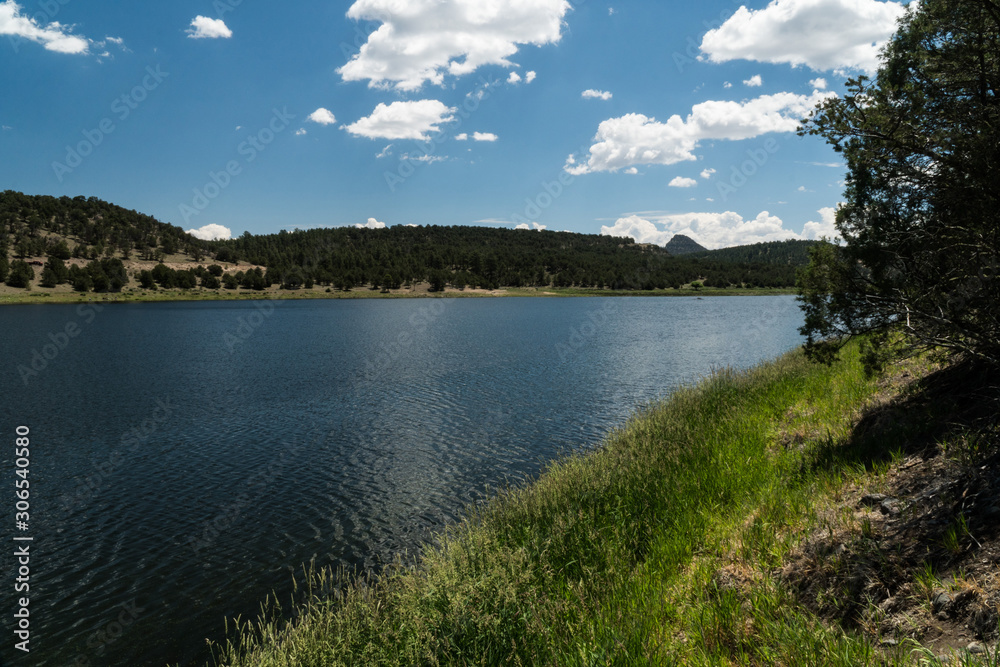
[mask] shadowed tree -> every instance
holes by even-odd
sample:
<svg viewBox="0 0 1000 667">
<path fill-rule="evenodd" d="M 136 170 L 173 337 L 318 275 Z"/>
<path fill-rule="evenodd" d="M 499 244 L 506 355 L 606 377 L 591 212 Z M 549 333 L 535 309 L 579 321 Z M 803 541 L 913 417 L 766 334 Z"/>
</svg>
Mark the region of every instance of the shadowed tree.
<svg viewBox="0 0 1000 667">
<path fill-rule="evenodd" d="M 849 81 L 847 95 L 823 102 L 800 132 L 823 136 L 846 160 L 848 171 L 844 206 L 837 212 L 837 226 L 845 245 L 814 248 L 811 263 L 800 279 L 800 300 L 806 316 L 807 351 L 816 359 L 830 360 L 845 340 L 855 334 L 870 334 L 866 357 L 872 369 L 894 357 L 929 348 L 969 356 L 993 365 L 1000 365 L 1000 307 L 998 273 L 1000 207 L 1000 6 L 994 0 L 927 0 L 910 6 L 883 54 L 881 66 L 873 81 L 863 77 Z"/>
</svg>

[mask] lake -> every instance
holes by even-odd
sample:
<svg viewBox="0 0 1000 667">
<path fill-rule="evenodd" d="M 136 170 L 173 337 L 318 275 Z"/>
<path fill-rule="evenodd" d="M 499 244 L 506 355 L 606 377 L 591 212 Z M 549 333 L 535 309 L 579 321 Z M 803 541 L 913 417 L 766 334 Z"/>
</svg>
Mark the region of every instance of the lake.
<svg viewBox="0 0 1000 667">
<path fill-rule="evenodd" d="M 208 658 L 204 638 L 223 639 L 223 617 L 253 617 L 270 591 L 287 601 L 303 564 L 376 569 L 399 553 L 410 552 L 487 491 L 531 477 L 556 455 L 596 447 L 608 431 L 644 405 L 721 367 L 747 367 L 800 345 L 801 315 L 793 296 L 770 297 L 343 300 L 21 306 L 0 309 L 0 426 L 5 436 L 2 477 L 10 534 L 33 537 L 33 542 L 9 542 L 3 556 L 4 665 L 202 665 Z M 14 545 L 30 544 L 30 658 L 13 649 L 12 632 Z M 24 532 L 14 529 L 15 427 L 30 427 L 30 524 Z"/>
</svg>

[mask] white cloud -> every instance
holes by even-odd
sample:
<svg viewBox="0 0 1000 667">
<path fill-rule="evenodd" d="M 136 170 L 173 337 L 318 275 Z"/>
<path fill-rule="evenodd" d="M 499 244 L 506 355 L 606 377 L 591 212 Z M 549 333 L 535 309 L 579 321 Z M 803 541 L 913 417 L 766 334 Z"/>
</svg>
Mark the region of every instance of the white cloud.
<svg viewBox="0 0 1000 667">
<path fill-rule="evenodd" d="M 753 76 L 749 79 L 743 81 L 743 84 L 748 87 L 758 87 L 762 86 L 762 78 L 759 74 Z"/>
<path fill-rule="evenodd" d="M 826 237 L 832 240 L 839 240 L 839 231 L 835 228 L 836 209 L 833 207 L 826 207 L 819 210 L 821 218 L 820 222 L 811 221 L 804 224 L 802 236 L 807 239 L 818 239 Z"/>
<path fill-rule="evenodd" d="M 367 137 L 393 140 L 410 139 L 426 141 L 430 138 L 429 133 L 441 131 L 439 125 L 452 121 L 455 108 L 448 107 L 438 100 L 426 99 L 415 101 L 399 101 L 389 104 L 379 103 L 370 116 L 362 118 L 350 125 L 343 127 L 352 134 Z"/>
<path fill-rule="evenodd" d="M 816 91 L 810 96 L 781 93 L 763 96 L 744 102 L 708 101 L 695 105 L 685 120 L 674 114 L 664 124 L 642 114 L 631 114 L 603 121 L 600 125 L 586 163 L 578 163 L 575 154 L 569 157 L 564 168 L 569 173 L 576 175 L 602 171 L 613 171 L 635 165 L 646 164 L 668 165 L 696 159 L 694 151 L 702 140 L 742 140 L 773 132 L 794 132 L 802 119 L 822 100 L 834 94 Z"/>
<path fill-rule="evenodd" d="M 612 227 L 601 226 L 601 235 L 632 238 L 639 243 L 652 243 L 658 245 L 665 245 L 674 234 L 658 229 L 653 223 L 636 215 L 632 215 L 617 220 Z"/>
<path fill-rule="evenodd" d="M 498 135 L 491 133 L 473 132 L 473 140 L 480 142 L 494 142 L 498 140 Z"/>
<path fill-rule="evenodd" d="M 701 178 L 705 179 L 709 179 L 712 175 L 716 173 L 716 170 L 713 168 L 705 168 L 700 174 Z"/>
<path fill-rule="evenodd" d="M 896 21 L 904 12 L 903 4 L 895 2 L 882 2 L 875 0 L 772 0 L 765 9 L 752 10 L 742 6 L 719 28 L 709 31 L 702 40 L 701 49 L 710 61 L 718 63 L 741 59 L 772 63 L 784 63 L 796 66 L 805 65 L 815 70 L 844 71 L 858 69 L 871 73 L 877 69 L 879 49 L 896 30 Z"/>
<path fill-rule="evenodd" d="M 815 89 L 820 90 L 825 90 L 828 85 L 826 78 L 817 78 L 809 81 L 809 85 Z"/>
<path fill-rule="evenodd" d="M 631 175 L 636 175 L 639 173 L 637 168 L 635 167 L 631 167 L 624 170 L 624 173 Z"/>
<path fill-rule="evenodd" d="M 407 153 L 405 153 L 400 156 L 400 161 L 407 161 L 420 162 L 430 164 L 437 162 L 445 161 L 446 157 L 427 154 L 423 154 L 415 156 L 412 156 Z"/>
<path fill-rule="evenodd" d="M 525 78 L 525 82 L 529 84 L 533 82 L 537 77 L 537 73 L 534 71 L 527 71 Z"/>
<path fill-rule="evenodd" d="M 376 158 L 379 159 L 386 157 L 391 154 L 391 149 L 394 144 L 388 144 L 380 153 L 376 155 Z"/>
<path fill-rule="evenodd" d="M 91 41 L 84 37 L 70 34 L 71 27 L 55 22 L 43 24 L 31 17 L 22 15 L 22 7 L 13 0 L 0 1 L 0 35 L 6 35 L 12 37 L 18 37 L 41 44 L 47 50 L 59 53 L 70 54 L 88 54 L 90 49 Z"/>
<path fill-rule="evenodd" d="M 468 134 L 466 133 L 461 133 L 455 136 L 455 140 L 460 141 L 464 141 L 468 140 Z"/>
<path fill-rule="evenodd" d="M 609 16 L 613 16 L 616 12 L 616 9 L 612 7 L 610 7 L 608 8 Z"/>
<path fill-rule="evenodd" d="M 668 186 L 678 188 L 688 188 L 697 186 L 697 181 L 694 179 L 683 177 L 678 176 L 671 180 Z"/>
<path fill-rule="evenodd" d="M 307 130 L 303 128 L 299 128 L 299 129 L 295 131 L 295 136 L 303 136 L 307 134 Z"/>
<path fill-rule="evenodd" d="M 233 33 L 226 25 L 222 19 L 213 19 L 199 15 L 191 21 L 190 26 L 186 32 L 191 39 L 220 38 L 231 38 Z"/>
<path fill-rule="evenodd" d="M 725 89 L 729 89 L 733 87 L 733 85 L 731 82 L 725 81 L 727 82 L 724 82 L 723 86 Z"/>
<path fill-rule="evenodd" d="M 310 114 L 307 118 L 307 120 L 323 125 L 330 125 L 336 123 L 336 119 L 333 113 L 326 108 L 320 107 Z"/>
<path fill-rule="evenodd" d="M 532 228 L 526 223 L 521 223 L 516 225 L 514 229 L 517 230 L 529 230 Z"/>
<path fill-rule="evenodd" d="M 605 91 L 601 91 L 593 89 L 589 89 L 582 92 L 581 96 L 585 99 L 599 99 L 607 101 L 611 99 L 613 95 L 609 92 Z"/>
<path fill-rule="evenodd" d="M 642 217 L 635 214 L 618 219 L 612 227 L 601 226 L 601 235 L 628 236 L 641 243 L 654 243 L 662 246 L 678 233 L 688 236 L 705 247 L 711 249 L 762 242 L 803 238 L 799 234 L 784 228 L 782 220 L 764 210 L 754 219 L 746 220 L 740 215 L 729 210 L 723 213 L 702 213 L 696 212 L 681 214 L 644 213 Z"/>
<path fill-rule="evenodd" d="M 356 224 L 355 227 L 361 229 L 382 229 L 386 228 L 386 224 L 377 220 L 374 218 L 369 218 L 365 224 Z"/>
<path fill-rule="evenodd" d="M 571 7 L 568 0 L 356 0 L 346 14 L 355 21 L 377 21 L 381 24 L 351 60 L 338 70 L 345 81 L 369 80 L 369 87 L 394 87 L 399 90 L 412 91 L 420 89 L 425 82 L 442 86 L 445 75 L 459 76 L 468 74 L 485 65 L 515 66 L 510 60 L 521 44 L 539 46 L 560 41 L 564 16 Z"/>
<path fill-rule="evenodd" d="M 508 83 L 513 84 L 519 84 L 522 80 L 521 76 L 516 72 L 511 72 L 507 80 Z"/>
<path fill-rule="evenodd" d="M 187 233 L 196 238 L 203 240 L 229 240 L 232 236 L 231 229 L 217 224 L 209 224 L 197 229 L 187 230 Z"/>
<path fill-rule="evenodd" d="M 541 231 L 547 229 L 547 225 L 542 225 L 536 222 L 533 222 L 532 225 L 535 230 Z"/>
</svg>

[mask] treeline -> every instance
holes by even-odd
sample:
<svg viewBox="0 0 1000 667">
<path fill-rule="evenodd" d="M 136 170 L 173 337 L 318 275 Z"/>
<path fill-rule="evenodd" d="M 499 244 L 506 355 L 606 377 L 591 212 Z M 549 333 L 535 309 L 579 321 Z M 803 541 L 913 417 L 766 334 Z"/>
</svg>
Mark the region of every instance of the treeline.
<svg viewBox="0 0 1000 667">
<path fill-rule="evenodd" d="M 164 267 L 130 276 L 144 286 L 264 289 L 277 284 L 287 289 L 310 288 L 316 285 L 344 290 L 361 287 L 392 289 L 427 281 L 435 291 L 446 288 L 571 287 L 628 290 L 676 288 L 697 281 L 708 287 L 789 287 L 795 284 L 796 267 L 806 264 L 805 252 L 796 244 L 770 244 L 676 256 L 659 246 L 635 243 L 633 239 L 562 232 L 516 230 L 469 226 L 399 226 L 383 229 L 337 228 L 302 230 L 265 235 L 245 234 L 229 241 L 202 241 L 151 217 L 94 198 L 33 196 L 7 191 L 0 194 L 0 281 L 13 274 L 13 284 L 23 283 L 31 268 L 16 264 L 28 258 L 48 257 L 40 284 L 46 286 L 70 282 L 80 290 L 115 291 L 130 279 L 107 262 L 132 259 L 160 260 L 182 252 L 196 262 L 247 263 L 266 269 L 216 275 L 201 267 L 180 271 Z M 88 266 L 74 270 L 61 264 L 73 258 L 91 260 Z M 8 266 L 9 253 L 18 259 Z"/>
<path fill-rule="evenodd" d="M 720 261 L 750 264 L 775 264 L 793 266 L 806 266 L 809 262 L 809 249 L 817 243 L 815 241 L 795 240 L 766 242 L 699 252 L 691 255 L 692 258 L 702 258 Z"/>
<path fill-rule="evenodd" d="M 678 287 L 700 279 L 706 287 L 793 287 L 797 265 L 774 262 L 738 262 L 708 254 L 678 257 L 657 246 L 637 244 L 631 239 L 560 232 L 499 229 L 471 226 L 400 226 L 379 230 L 348 228 L 316 229 L 257 236 L 247 235 L 219 244 L 217 258 L 224 261 L 241 260 L 265 266 L 275 282 L 292 288 L 312 283 L 346 289 L 367 284 L 392 289 L 418 281 L 428 281 L 435 290 L 448 284 L 460 288 L 468 286 L 492 289 L 503 287 L 571 287 L 644 290 Z"/>
</svg>

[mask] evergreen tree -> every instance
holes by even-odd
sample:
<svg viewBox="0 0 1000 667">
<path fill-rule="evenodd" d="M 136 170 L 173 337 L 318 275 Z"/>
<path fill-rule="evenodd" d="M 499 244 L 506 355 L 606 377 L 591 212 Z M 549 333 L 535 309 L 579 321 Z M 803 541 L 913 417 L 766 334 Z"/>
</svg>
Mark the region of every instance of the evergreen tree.
<svg viewBox="0 0 1000 667">
<path fill-rule="evenodd" d="M 22 260 L 17 259 L 11 262 L 8 274 L 6 278 L 6 284 L 11 287 L 20 288 L 28 288 L 35 276 L 32 267 Z"/>
<path fill-rule="evenodd" d="M 845 158 L 848 169 L 846 203 L 837 213 L 837 227 L 846 244 L 841 248 L 821 247 L 814 250 L 811 265 L 801 278 L 801 300 L 806 316 L 807 351 L 816 359 L 831 360 L 844 340 L 856 334 L 869 334 L 866 358 L 872 369 L 894 356 L 929 348 L 967 355 L 993 365 L 1000 365 L 1000 190 L 995 186 L 1000 163 L 1000 10 L 991 0 L 927 0 L 911 4 L 883 55 L 875 80 L 862 77 L 848 82 L 848 95 L 825 101 L 802 130 L 825 137 Z"/>
</svg>

